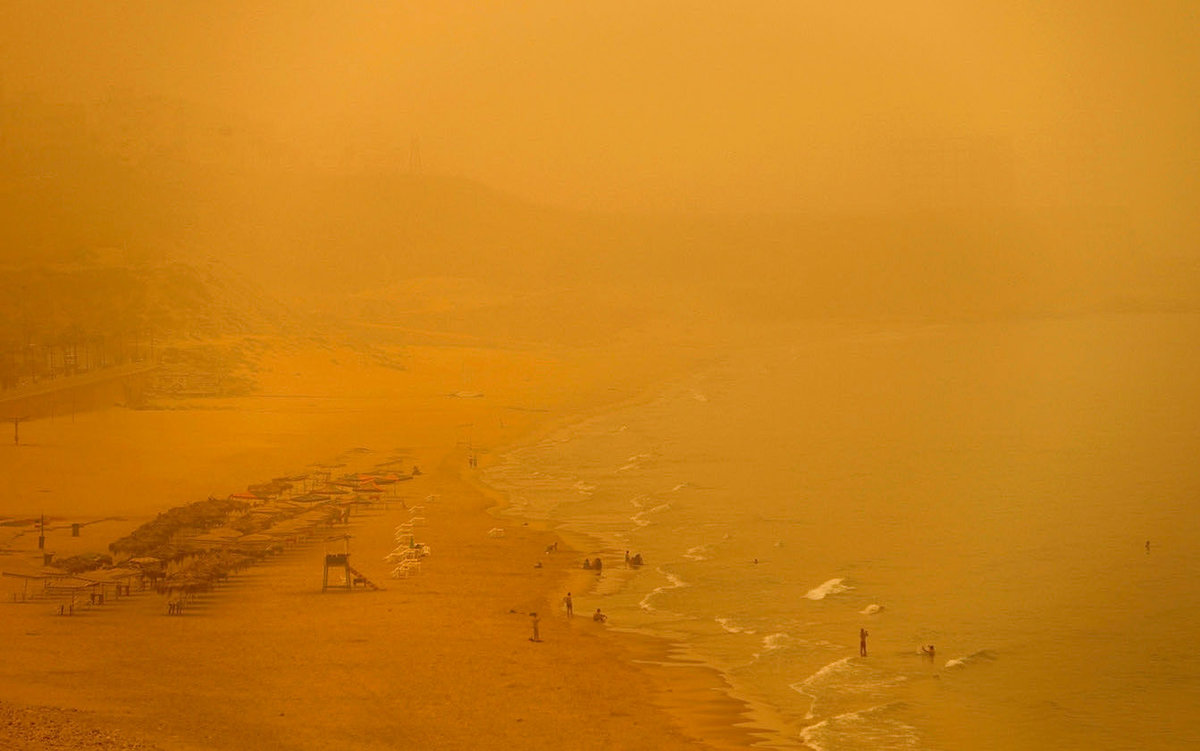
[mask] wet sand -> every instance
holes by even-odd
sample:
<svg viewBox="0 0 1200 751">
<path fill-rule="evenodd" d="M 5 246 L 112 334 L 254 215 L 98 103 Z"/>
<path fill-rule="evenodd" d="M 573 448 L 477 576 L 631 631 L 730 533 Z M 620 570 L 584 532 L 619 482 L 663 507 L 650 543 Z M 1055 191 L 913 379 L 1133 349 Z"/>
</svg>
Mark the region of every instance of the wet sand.
<svg viewBox="0 0 1200 751">
<path fill-rule="evenodd" d="M 0 734 L 7 748 L 322 749 L 334 744 L 356 749 L 425 748 L 744 748 L 754 740 L 744 727 L 746 707 L 726 696 L 715 672 L 671 660 L 669 646 L 593 623 L 581 555 L 564 547 L 547 554 L 554 532 L 493 515 L 500 498 L 479 484 L 470 454 L 486 467 L 492 448 L 521 441 L 568 414 L 634 393 L 640 380 L 663 373 L 612 374 L 599 352 L 555 360 L 529 350 L 412 349 L 403 371 L 372 365 L 349 351 L 300 349 L 267 360 L 259 374 L 260 394 L 244 399 L 214 400 L 147 411 L 112 409 L 23 425 L 23 445 L 0 450 L 5 518 L 30 516 L 44 510 L 53 521 L 45 546 L 59 556 L 106 549 L 107 543 L 161 510 L 325 463 L 344 464 L 346 471 L 392 461 L 421 466 L 422 475 L 396 486 L 396 496 L 350 518 L 352 564 L 384 590 L 321 593 L 322 555 L 343 543 L 314 541 L 243 571 L 191 604 L 183 616 L 166 616 L 166 598 L 149 590 L 60 618 L 55 600 L 10 601 L 17 580 L 4 580 L 0 640 L 7 646 L 0 667 Z M 416 537 L 433 551 L 416 576 L 391 580 L 385 556 L 394 546 L 393 529 L 424 504 Z M 36 534 L 2 527 L 0 568 L 34 564 Z M 468 369 L 478 397 L 453 397 Z M 576 616 L 567 620 L 560 597 L 573 590 Z M 77 537 L 70 537 L 69 522 L 100 520 Z M 531 642 L 530 612 L 540 612 L 540 643 Z"/>
</svg>

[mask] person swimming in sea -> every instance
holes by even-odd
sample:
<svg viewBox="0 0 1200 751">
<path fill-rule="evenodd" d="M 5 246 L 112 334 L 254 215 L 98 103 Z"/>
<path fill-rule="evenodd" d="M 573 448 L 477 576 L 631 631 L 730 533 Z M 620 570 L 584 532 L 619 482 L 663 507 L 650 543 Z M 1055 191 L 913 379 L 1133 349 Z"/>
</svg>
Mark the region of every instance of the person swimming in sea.
<svg viewBox="0 0 1200 751">
<path fill-rule="evenodd" d="M 922 646 L 921 650 L 923 654 L 927 656 L 931 659 L 935 657 L 935 646 L 931 644 L 927 646 Z"/>
</svg>

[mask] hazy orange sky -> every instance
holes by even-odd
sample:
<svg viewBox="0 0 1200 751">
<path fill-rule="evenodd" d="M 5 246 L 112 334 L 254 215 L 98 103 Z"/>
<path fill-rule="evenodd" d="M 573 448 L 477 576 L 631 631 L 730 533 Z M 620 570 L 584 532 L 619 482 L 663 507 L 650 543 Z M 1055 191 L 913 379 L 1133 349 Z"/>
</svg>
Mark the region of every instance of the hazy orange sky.
<svg viewBox="0 0 1200 751">
<path fill-rule="evenodd" d="M 1140 215 L 1186 216 L 1197 193 L 1200 120 L 1200 30 L 1195 2 L 1014 1 L 954 2 L 648 2 L 644 0 L 481 2 L 121 2 L 1 1 L 4 95 L 10 102 L 30 93 L 49 99 L 90 100 L 110 94 L 160 94 L 218 108 L 266 125 L 303 150 L 336 158 L 351 151 L 397 155 L 406 161 L 411 137 L 419 134 L 425 169 L 475 178 L 532 200 L 586 208 L 750 211 L 885 205 L 907 189 L 894 154 L 915 153 L 917 161 L 963 156 L 987 173 L 999 163 L 1003 198 L 1025 204 L 1092 203 L 1123 205 Z"/>
</svg>

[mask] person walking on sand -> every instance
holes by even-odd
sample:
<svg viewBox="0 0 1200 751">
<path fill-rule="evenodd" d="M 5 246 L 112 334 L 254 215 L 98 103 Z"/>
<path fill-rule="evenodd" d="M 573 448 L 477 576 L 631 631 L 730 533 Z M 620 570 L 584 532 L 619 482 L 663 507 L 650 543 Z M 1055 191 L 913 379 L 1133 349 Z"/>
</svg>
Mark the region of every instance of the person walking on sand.
<svg viewBox="0 0 1200 751">
<path fill-rule="evenodd" d="M 864 628 L 860 628 L 860 656 L 865 657 L 867 656 L 867 637 L 869 636 L 869 632 Z"/>
<path fill-rule="evenodd" d="M 563 601 L 566 611 L 567 617 L 572 619 L 573 615 L 573 601 L 571 592 L 569 592 L 564 596 Z"/>
<path fill-rule="evenodd" d="M 531 612 L 532 632 L 533 634 L 530 641 L 535 642 L 541 642 L 539 631 L 540 618 L 536 612 Z"/>
</svg>

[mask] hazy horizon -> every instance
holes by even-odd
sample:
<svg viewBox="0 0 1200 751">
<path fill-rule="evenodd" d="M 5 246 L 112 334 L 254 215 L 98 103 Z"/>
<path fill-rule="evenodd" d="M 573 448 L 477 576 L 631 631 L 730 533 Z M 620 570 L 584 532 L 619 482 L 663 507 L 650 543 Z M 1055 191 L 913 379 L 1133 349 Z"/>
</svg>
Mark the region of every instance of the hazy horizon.
<svg viewBox="0 0 1200 751">
<path fill-rule="evenodd" d="M 526 3 L 514 8 L 449 2 L 426 7 L 377 2 L 347 4 L 125 3 L 33 3 L 8 1 L 1 10 L 7 54 L 0 85 L 5 100 L 96 101 L 114 97 L 165 96 L 225 114 L 225 125 L 255 131 L 320 164 L 411 164 L 416 150 L 422 170 L 470 178 L 532 202 L 576 209 L 739 213 L 843 210 L 889 211 L 924 206 L 1109 206 L 1128 212 L 1134 225 L 1195 229 L 1190 209 L 1200 144 L 1195 10 L 1186 2 L 1088 5 L 990 2 L 965 8 L 937 2 L 859 4 L 841 9 L 774 1 L 697 7 L 684 3 Z"/>
</svg>

